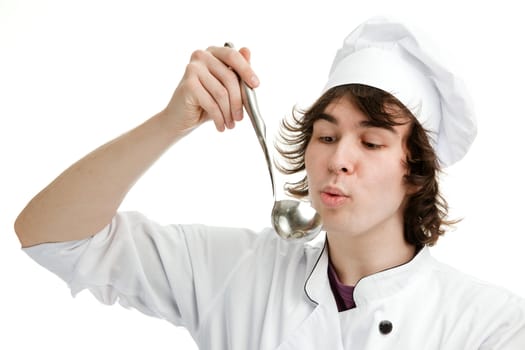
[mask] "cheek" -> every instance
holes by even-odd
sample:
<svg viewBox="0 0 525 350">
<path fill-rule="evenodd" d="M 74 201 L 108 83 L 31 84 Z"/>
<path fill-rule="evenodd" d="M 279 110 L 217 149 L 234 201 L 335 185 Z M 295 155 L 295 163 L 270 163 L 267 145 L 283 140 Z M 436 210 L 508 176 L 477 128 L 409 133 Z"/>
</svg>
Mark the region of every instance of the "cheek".
<svg viewBox="0 0 525 350">
<path fill-rule="evenodd" d="M 323 154 L 322 150 L 316 145 L 306 147 L 304 159 L 305 168 L 308 175 L 313 175 L 322 173 L 324 168 L 326 168 L 326 162 L 328 158 L 326 154 Z"/>
<path fill-rule="evenodd" d="M 402 191 L 406 191 L 405 178 L 406 173 L 407 175 L 407 170 L 403 163 L 385 159 L 384 161 L 378 163 L 376 167 L 369 169 L 368 174 L 372 182 L 376 183 L 379 187 L 392 189 L 397 188 L 401 189 Z"/>
<path fill-rule="evenodd" d="M 390 184 L 391 188 L 395 190 L 397 189 L 397 194 L 401 197 L 405 197 L 408 193 L 408 187 L 406 184 L 405 176 L 406 174 L 406 170 L 403 166 L 399 166 L 396 172 L 391 174 L 390 180 Z"/>
<path fill-rule="evenodd" d="M 316 155 L 312 148 L 308 147 L 305 152 L 304 161 L 306 174 L 306 178 L 308 183 L 308 187 L 311 188 L 314 183 L 316 178 L 318 178 L 321 166 L 320 161 L 320 157 Z"/>
<path fill-rule="evenodd" d="M 308 145 L 305 150 L 304 159 L 305 167 L 307 172 L 313 167 L 315 162 L 315 158 L 312 153 L 312 148 Z"/>
</svg>

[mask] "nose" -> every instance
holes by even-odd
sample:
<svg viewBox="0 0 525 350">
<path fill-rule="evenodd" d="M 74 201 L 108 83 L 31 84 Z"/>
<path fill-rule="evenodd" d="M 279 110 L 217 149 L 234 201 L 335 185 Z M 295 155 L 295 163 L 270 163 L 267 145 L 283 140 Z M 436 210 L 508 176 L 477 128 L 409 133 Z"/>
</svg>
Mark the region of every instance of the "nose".
<svg viewBox="0 0 525 350">
<path fill-rule="evenodd" d="M 338 174 L 354 174 L 357 158 L 357 153 L 352 150 L 351 146 L 347 144 L 339 143 L 330 158 L 329 165 L 329 171 Z"/>
<path fill-rule="evenodd" d="M 345 166 L 341 164 L 331 164 L 331 165 L 329 168 L 330 171 L 337 174 L 346 174 L 350 173 L 350 168 Z"/>
</svg>

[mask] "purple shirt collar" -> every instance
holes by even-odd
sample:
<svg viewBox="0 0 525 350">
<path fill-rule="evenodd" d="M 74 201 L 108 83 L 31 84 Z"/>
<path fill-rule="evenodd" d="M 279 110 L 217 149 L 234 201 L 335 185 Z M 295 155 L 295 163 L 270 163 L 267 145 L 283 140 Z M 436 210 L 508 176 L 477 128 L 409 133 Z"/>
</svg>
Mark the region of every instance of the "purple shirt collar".
<svg viewBox="0 0 525 350">
<path fill-rule="evenodd" d="M 353 295 L 354 290 L 354 286 L 349 286 L 342 283 L 339 279 L 336 272 L 331 260 L 329 260 L 328 269 L 328 276 L 330 284 L 339 312 L 345 311 L 353 308 L 356 306 Z"/>
</svg>

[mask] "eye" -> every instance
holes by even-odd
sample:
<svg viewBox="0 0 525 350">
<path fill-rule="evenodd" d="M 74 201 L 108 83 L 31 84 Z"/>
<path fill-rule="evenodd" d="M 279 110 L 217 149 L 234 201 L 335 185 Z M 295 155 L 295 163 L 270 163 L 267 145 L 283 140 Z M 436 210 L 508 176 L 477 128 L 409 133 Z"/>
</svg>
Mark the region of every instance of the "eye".
<svg viewBox="0 0 525 350">
<path fill-rule="evenodd" d="M 335 137 L 329 136 L 321 136 L 317 139 L 323 143 L 327 143 L 327 144 L 335 142 Z"/>
<path fill-rule="evenodd" d="M 363 144 L 365 148 L 372 150 L 380 149 L 384 146 L 382 145 L 370 142 L 364 141 L 362 141 L 362 145 Z"/>
</svg>

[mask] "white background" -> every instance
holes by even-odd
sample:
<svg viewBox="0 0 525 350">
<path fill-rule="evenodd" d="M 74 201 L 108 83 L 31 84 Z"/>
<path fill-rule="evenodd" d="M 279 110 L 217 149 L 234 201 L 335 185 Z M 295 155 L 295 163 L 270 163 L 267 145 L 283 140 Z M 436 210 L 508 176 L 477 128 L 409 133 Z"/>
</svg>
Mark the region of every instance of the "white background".
<svg viewBox="0 0 525 350">
<path fill-rule="evenodd" d="M 524 23 L 518 1 L 469 2 L 455 0 L 425 1 L 246 1 L 116 1 L 0 0 L 0 303 L 0 349 L 109 349 L 114 348 L 195 349 L 187 331 L 123 308 L 102 306 L 85 291 L 73 300 L 63 282 L 31 261 L 20 249 L 12 227 L 16 215 L 31 198 L 65 168 L 92 149 L 140 123 L 164 107 L 179 80 L 193 50 L 230 41 L 252 49 L 253 65 L 262 82 L 258 90 L 259 104 L 272 136 L 280 119 L 289 113 L 295 104 L 306 107 L 319 94 L 336 50 L 350 30 L 370 16 L 383 15 L 399 18 L 421 29 L 440 59 L 460 74 L 472 93 L 479 121 L 479 136 L 465 160 L 449 169 L 441 184 L 452 209 L 452 217 L 464 217 L 463 222 L 432 249 L 436 257 L 482 279 L 503 286 L 525 297 L 523 270 L 525 264 L 523 214 L 525 191 L 523 165 L 524 121 L 522 83 L 525 77 Z M 246 226 L 256 229 L 269 224 L 270 186 L 260 150 L 248 121 L 221 135 L 208 123 L 170 150 L 137 184 L 126 199 L 122 209 L 138 210 L 161 222 L 192 222 Z"/>
</svg>

